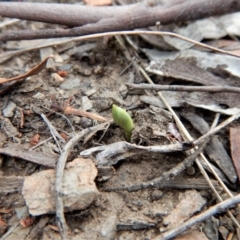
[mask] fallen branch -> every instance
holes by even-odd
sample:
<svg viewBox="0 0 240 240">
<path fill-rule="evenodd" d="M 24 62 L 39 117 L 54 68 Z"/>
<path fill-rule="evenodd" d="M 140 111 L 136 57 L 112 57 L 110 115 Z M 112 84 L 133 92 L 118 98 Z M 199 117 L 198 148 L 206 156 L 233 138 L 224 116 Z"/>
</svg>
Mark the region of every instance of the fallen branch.
<svg viewBox="0 0 240 240">
<path fill-rule="evenodd" d="M 204 221 L 214 215 L 220 213 L 224 211 L 232 206 L 236 205 L 236 204 L 240 203 L 240 194 L 237 195 L 237 196 L 230 198 L 210 208 L 204 212 L 198 215 L 191 218 L 183 223 L 182 223 L 173 229 L 170 230 L 154 238 L 153 240 L 166 240 L 171 239 L 182 233 L 193 226 Z"/>
<path fill-rule="evenodd" d="M 179 22 L 199 19 L 238 11 L 240 10 L 240 2 L 233 0 L 226 1 L 224 0 L 201 0 L 197 1 L 191 0 L 153 1 L 149 1 L 123 6 L 98 7 L 90 6 L 85 6 L 62 4 L 18 3 L 12 3 L 0 2 L 0 16 L 5 17 L 18 18 L 27 20 L 61 24 L 76 27 L 71 29 L 51 29 L 35 31 L 27 30 L 0 34 L 0 41 L 27 39 L 46 38 L 53 37 L 76 36 L 81 36 L 96 33 L 113 31 L 130 30 L 138 28 L 143 28 L 155 25 L 157 21 L 162 24 L 166 24 Z"/>
<path fill-rule="evenodd" d="M 90 112 L 88 112 L 84 110 L 80 109 L 76 109 L 69 106 L 65 106 L 67 107 L 63 108 L 63 113 L 67 115 L 75 115 L 83 117 L 86 117 L 91 119 L 96 120 L 100 122 L 106 122 L 107 120 L 107 119 L 103 117 L 98 114 Z"/>
</svg>

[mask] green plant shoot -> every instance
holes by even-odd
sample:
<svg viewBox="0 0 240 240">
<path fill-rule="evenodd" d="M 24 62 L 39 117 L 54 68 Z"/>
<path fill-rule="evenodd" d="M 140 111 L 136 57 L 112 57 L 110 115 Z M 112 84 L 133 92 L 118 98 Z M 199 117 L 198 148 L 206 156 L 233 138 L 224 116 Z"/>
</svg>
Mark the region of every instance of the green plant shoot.
<svg viewBox="0 0 240 240">
<path fill-rule="evenodd" d="M 127 141 L 130 142 L 133 129 L 134 129 L 134 126 L 133 121 L 130 115 L 123 109 L 113 104 L 112 107 L 112 115 L 114 122 L 120 126 L 124 131 L 124 135 Z"/>
</svg>

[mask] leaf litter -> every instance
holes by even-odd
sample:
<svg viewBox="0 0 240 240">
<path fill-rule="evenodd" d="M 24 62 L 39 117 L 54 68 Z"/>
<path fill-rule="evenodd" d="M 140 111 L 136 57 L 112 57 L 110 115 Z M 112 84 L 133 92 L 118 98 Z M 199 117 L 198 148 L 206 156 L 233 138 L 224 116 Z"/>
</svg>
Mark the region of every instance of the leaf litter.
<svg viewBox="0 0 240 240">
<path fill-rule="evenodd" d="M 73 232 L 72 239 L 144 239 L 151 239 L 170 234 L 171 229 L 175 229 L 193 219 L 192 215 L 215 204 L 217 197 L 210 190 L 209 184 L 199 173 L 199 164 L 193 163 L 201 151 L 211 160 L 212 166 L 222 179 L 217 183 L 210 173 L 212 184 L 220 193 L 220 199 L 225 198 L 221 190 L 225 182 L 234 195 L 238 194 L 239 165 L 237 147 L 239 142 L 236 133 L 239 129 L 232 124 L 230 131 L 230 141 L 225 127 L 238 117 L 239 109 L 239 94 L 235 93 L 177 92 L 163 91 L 161 101 L 155 91 L 145 91 L 141 93 L 130 92 L 124 84 L 137 82 L 131 80 L 133 76 L 142 82 L 150 74 L 155 84 L 173 84 L 197 86 L 226 86 L 239 87 L 239 58 L 214 52 L 198 51 L 195 44 L 168 36 L 142 35 L 142 39 L 129 38 L 147 58 L 141 58 L 128 43 L 127 37 L 123 38 L 123 45 L 127 52 L 133 52 L 140 63 L 132 64 L 127 70 L 123 71 L 132 59 L 130 54 L 126 55 L 116 38 L 98 39 L 82 42 L 76 38 L 57 40 L 34 41 L 24 46 L 24 41 L 12 42 L 11 51 L 10 44 L 1 54 L 1 87 L 0 92 L 4 101 L 1 102 L 1 154 L 2 158 L 0 171 L 1 175 L 0 198 L 1 208 L 12 208 L 27 207 L 30 215 L 19 222 L 29 221 L 25 230 L 19 226 L 14 212 L 1 213 L 2 226 L 0 232 L 4 239 L 10 239 L 16 233 L 23 238 L 29 234 L 36 239 L 46 239 L 50 230 L 55 239 L 59 239 L 62 229 L 56 225 L 54 215 L 55 211 L 63 226 L 67 226 Z M 219 39 L 231 35 L 238 36 L 238 28 L 237 13 L 212 19 L 212 18 L 192 22 L 185 27 L 162 26 L 179 34 L 197 41 L 212 38 L 211 46 L 216 46 Z M 124 132 L 111 121 L 111 104 L 117 104 L 128 111 L 134 122 L 134 128 L 130 144 L 124 141 Z M 221 113 L 220 123 L 225 121 L 227 115 L 235 115 L 220 130 L 217 135 L 205 139 L 200 144 L 191 140 L 177 119 L 175 113 L 183 118 L 184 124 L 195 140 L 209 132 L 216 113 Z M 232 212 L 222 213 L 210 211 L 205 219 L 215 214 L 219 221 L 215 231 L 222 232 L 222 225 L 231 218 L 225 226 L 229 232 L 238 232 L 234 217 L 239 218 L 238 209 L 233 207 Z M 204 227 L 204 233 L 199 233 L 196 228 L 188 232 L 194 231 L 204 239 L 211 239 L 209 232 L 213 225 L 196 221 L 199 227 Z M 12 25 L 25 27 L 31 23 L 18 21 L 13 23 L 1 25 L 1 29 L 11 29 Z M 152 49 L 147 48 L 152 41 L 149 36 L 154 36 L 162 44 Z M 166 149 L 168 153 L 154 151 L 154 147 Z M 39 233 L 32 224 L 33 220 L 41 228 Z M 191 166 L 194 170 L 192 174 L 188 174 L 187 168 Z M 238 51 L 240 46 L 236 44 L 232 51 Z M 33 149 L 33 139 L 38 135 L 42 138 L 35 140 Z M 188 149 L 199 148 L 195 154 Z M 65 136 L 64 141 L 53 141 L 57 137 L 61 140 Z M 32 219 L 36 215 L 40 215 L 39 219 Z M 41 23 L 33 23 L 37 28 Z M 89 158 L 80 159 L 79 155 Z M 178 127 L 168 128 L 174 124 Z M 137 46 L 140 40 L 142 46 Z M 56 187 L 55 176 L 58 180 Z M 49 54 L 53 60 L 49 61 Z M 139 79 L 139 73 L 143 74 Z"/>
</svg>

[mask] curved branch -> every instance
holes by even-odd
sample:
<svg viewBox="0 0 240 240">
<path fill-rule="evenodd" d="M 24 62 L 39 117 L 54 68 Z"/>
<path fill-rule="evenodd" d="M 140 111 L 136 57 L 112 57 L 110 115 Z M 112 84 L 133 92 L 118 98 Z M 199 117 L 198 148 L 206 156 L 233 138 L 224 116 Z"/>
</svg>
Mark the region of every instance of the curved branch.
<svg viewBox="0 0 240 240">
<path fill-rule="evenodd" d="M 14 3 L 0 2 L 0 15 L 4 17 L 12 17 L 35 21 L 39 21 L 62 24 L 76 27 L 72 29 L 51 29 L 35 31 L 25 31 L 9 33 L 4 33 L 0 35 L 0 41 L 27 39 L 73 36 L 81 36 L 89 34 L 112 31 L 133 30 L 131 29 L 142 28 L 152 26 L 158 21 L 162 24 L 167 24 L 177 22 L 199 19 L 211 16 L 229 13 L 240 10 L 240 1 L 234 0 L 184 0 L 148 0 L 143 2 L 124 6 L 116 6 L 100 7 L 63 4 L 50 4 L 28 3 Z"/>
</svg>

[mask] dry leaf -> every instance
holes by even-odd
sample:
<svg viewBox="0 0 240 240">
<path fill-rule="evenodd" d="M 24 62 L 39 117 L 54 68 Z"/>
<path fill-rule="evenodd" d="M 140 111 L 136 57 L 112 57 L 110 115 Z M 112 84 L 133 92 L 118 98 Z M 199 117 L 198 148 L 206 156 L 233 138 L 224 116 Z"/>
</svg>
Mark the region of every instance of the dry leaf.
<svg viewBox="0 0 240 240">
<path fill-rule="evenodd" d="M 21 75 L 11 78 L 8 79 L 4 78 L 0 78 L 0 84 L 13 81 L 18 80 L 20 80 L 28 77 L 34 75 L 36 75 L 43 70 L 46 66 L 47 61 L 49 58 L 53 58 L 53 56 L 48 56 L 50 57 L 45 58 L 42 62 L 27 72 Z"/>
</svg>

